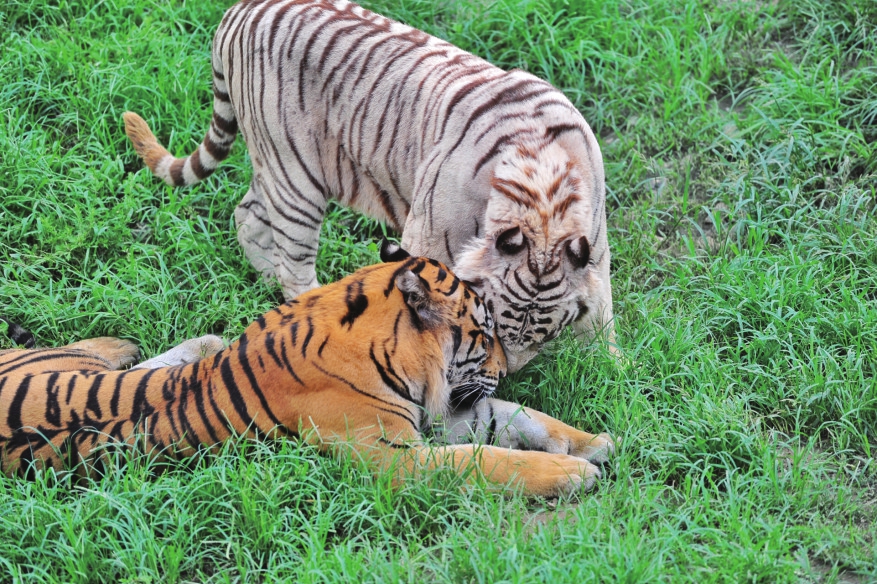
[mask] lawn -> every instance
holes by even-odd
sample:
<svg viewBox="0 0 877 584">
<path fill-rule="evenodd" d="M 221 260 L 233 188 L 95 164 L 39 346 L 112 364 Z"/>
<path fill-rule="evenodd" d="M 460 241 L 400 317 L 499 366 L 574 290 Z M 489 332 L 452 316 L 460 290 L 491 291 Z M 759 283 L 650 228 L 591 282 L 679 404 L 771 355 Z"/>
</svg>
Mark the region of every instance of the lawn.
<svg viewBox="0 0 877 584">
<path fill-rule="evenodd" d="M 877 37 L 877 4 L 872 0 L 447 0 L 374 0 L 364 5 L 453 42 L 505 68 L 522 67 L 565 91 L 597 133 L 606 166 L 608 221 L 620 363 L 602 345 L 583 348 L 565 336 L 500 387 L 500 394 L 590 431 L 609 431 L 622 440 L 596 491 L 560 502 L 499 495 L 478 487 L 461 490 L 453 477 L 439 474 L 396 490 L 352 462 L 327 458 L 296 444 L 230 444 L 220 454 L 159 471 L 142 459 L 101 479 L 74 486 L 43 473 L 33 482 L 0 477 L 0 582 L 765 582 L 877 582 Z M 241 139 L 216 174 L 193 189 L 170 189 L 146 171 L 125 138 L 120 113 L 129 109 L 143 114 L 172 153 L 188 154 L 207 131 L 212 101 L 209 53 L 213 32 L 229 2 L 134 0 L 5 0 L 0 9 L 0 297 L 1 313 L 32 330 L 44 346 L 105 334 L 136 340 L 148 356 L 186 338 L 214 332 L 232 339 L 252 319 L 283 300 L 277 287 L 260 281 L 235 241 L 233 211 L 252 173 Z M 376 260 L 381 225 L 334 207 L 323 228 L 317 272 L 326 283 Z"/>
</svg>

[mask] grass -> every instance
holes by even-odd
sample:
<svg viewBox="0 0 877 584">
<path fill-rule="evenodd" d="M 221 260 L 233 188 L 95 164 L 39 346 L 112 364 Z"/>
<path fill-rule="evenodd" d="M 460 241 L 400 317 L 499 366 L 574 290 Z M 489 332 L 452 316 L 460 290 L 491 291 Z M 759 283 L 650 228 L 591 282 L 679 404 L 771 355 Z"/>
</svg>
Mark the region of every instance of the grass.
<svg viewBox="0 0 877 584">
<path fill-rule="evenodd" d="M 558 504 L 458 488 L 452 477 L 438 475 L 395 491 L 350 461 L 327 459 L 297 445 L 231 444 L 217 456 L 156 474 L 149 462 L 134 460 L 125 470 L 74 488 L 45 474 L 33 482 L 0 478 L 0 582 L 385 582 L 877 582 L 877 166 L 877 6 L 872 1 L 518 0 L 474 1 L 374 0 L 366 6 L 436 34 L 507 68 L 522 67 L 556 84 L 580 108 L 600 139 L 606 166 L 617 329 L 627 360 L 619 365 L 600 347 L 582 349 L 566 337 L 500 388 L 501 394 L 586 429 L 612 432 L 623 440 L 596 493 Z M 210 333 L 234 337 L 246 323 L 281 300 L 279 290 L 258 280 L 235 241 L 232 215 L 252 172 L 240 140 L 219 172 L 194 189 L 173 190 L 151 178 L 127 143 L 119 116 L 128 108 L 144 115 L 173 153 L 188 153 L 205 133 L 211 104 L 209 50 L 212 34 L 228 2 L 119 0 L 90 3 L 7 0 L 0 12 L 0 238 L 0 307 L 5 315 L 30 328 L 45 345 L 113 334 L 136 340 L 149 355 L 185 338 Z M 334 207 L 324 227 L 317 273 L 327 282 L 375 260 L 380 225 Z"/>
</svg>

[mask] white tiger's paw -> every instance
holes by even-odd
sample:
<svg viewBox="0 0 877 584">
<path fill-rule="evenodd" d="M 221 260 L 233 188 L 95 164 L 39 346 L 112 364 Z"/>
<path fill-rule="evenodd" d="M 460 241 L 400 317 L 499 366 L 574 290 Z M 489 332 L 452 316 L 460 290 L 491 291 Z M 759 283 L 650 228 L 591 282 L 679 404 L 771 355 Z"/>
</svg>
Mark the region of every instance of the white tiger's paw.
<svg viewBox="0 0 877 584">
<path fill-rule="evenodd" d="M 608 462 L 609 458 L 615 454 L 616 449 L 615 442 L 608 433 L 602 433 L 587 439 L 583 439 L 572 443 L 570 449 L 570 455 L 585 459 L 593 463 L 603 463 Z"/>
<path fill-rule="evenodd" d="M 173 348 L 168 351 L 139 364 L 132 368 L 141 368 L 152 369 L 191 363 L 216 354 L 225 348 L 225 344 L 221 338 L 215 335 L 206 335 L 201 337 L 190 339 Z"/>
</svg>

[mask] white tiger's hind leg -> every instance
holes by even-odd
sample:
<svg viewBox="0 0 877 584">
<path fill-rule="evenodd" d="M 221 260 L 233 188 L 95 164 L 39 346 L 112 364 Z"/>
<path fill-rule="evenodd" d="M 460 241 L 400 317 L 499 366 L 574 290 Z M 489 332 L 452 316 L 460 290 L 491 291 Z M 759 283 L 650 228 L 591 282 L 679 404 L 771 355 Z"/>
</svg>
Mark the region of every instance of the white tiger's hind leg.
<svg viewBox="0 0 877 584">
<path fill-rule="evenodd" d="M 319 235 L 324 209 L 313 202 L 324 200 L 320 193 L 303 192 L 283 183 L 279 186 L 273 184 L 278 178 L 255 175 L 252 181 L 250 189 L 235 211 L 238 239 L 248 259 L 266 280 L 277 279 L 287 300 L 319 286 L 316 276 L 315 265 Z M 313 194 L 309 200 L 306 194 Z"/>
<path fill-rule="evenodd" d="M 206 335 L 201 337 L 190 339 L 164 353 L 136 365 L 132 369 L 140 368 L 153 369 L 195 362 L 213 355 L 224 349 L 225 345 L 220 337 L 213 335 Z"/>
<path fill-rule="evenodd" d="M 283 290 L 285 299 L 290 300 L 307 291 L 319 287 L 315 267 L 320 232 L 326 204 L 324 195 L 311 185 L 303 170 L 289 165 L 282 176 L 275 173 L 264 176 L 259 185 L 265 194 L 264 201 L 274 243 L 274 273 Z M 286 160 L 295 159 L 291 154 Z"/>
<path fill-rule="evenodd" d="M 274 268 L 275 274 L 283 290 L 284 298 L 290 300 L 305 292 L 319 287 L 315 267 L 320 224 L 318 225 L 315 236 L 311 237 L 306 228 L 297 227 L 293 233 L 298 237 L 302 237 L 305 241 L 291 245 L 288 240 L 284 246 L 276 245 L 275 264 Z M 275 242 L 282 241 L 287 238 L 288 230 L 281 226 L 277 226 L 274 230 Z"/>
<path fill-rule="evenodd" d="M 263 197 L 254 177 L 250 188 L 235 210 L 235 221 L 237 228 L 237 236 L 247 258 L 253 266 L 267 281 L 275 278 L 274 259 L 276 252 L 271 223 L 268 217 Z"/>
</svg>

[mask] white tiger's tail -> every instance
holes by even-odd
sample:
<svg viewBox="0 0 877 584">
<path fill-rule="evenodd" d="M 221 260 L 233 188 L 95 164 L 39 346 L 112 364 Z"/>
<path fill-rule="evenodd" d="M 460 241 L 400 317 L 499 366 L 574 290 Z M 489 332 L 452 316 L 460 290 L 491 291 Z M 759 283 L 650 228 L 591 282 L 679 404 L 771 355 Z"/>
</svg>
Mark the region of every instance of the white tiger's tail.
<svg viewBox="0 0 877 584">
<path fill-rule="evenodd" d="M 223 75 L 214 69 L 213 85 L 214 101 L 213 116 L 209 130 L 197 150 L 188 156 L 181 158 L 176 158 L 165 149 L 157 140 L 146 121 L 136 113 L 126 111 L 123 115 L 126 133 L 138 154 L 154 174 L 172 186 L 182 186 L 195 184 L 213 173 L 219 162 L 227 157 L 238 130 L 237 120 L 232 107 Z"/>
</svg>

